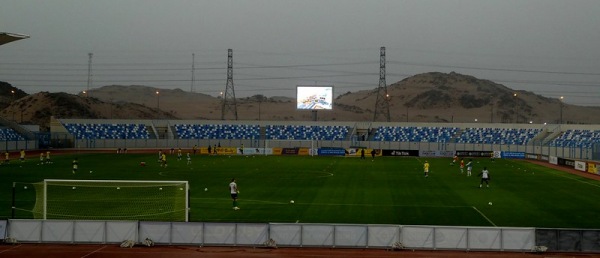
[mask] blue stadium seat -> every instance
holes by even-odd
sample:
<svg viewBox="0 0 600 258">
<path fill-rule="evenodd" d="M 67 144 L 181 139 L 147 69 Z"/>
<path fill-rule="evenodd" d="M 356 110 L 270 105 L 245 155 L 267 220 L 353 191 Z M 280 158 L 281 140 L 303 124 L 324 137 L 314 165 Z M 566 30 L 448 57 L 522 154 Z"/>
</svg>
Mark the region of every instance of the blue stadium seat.
<svg viewBox="0 0 600 258">
<path fill-rule="evenodd" d="M 66 130 L 78 139 L 149 139 L 149 134 L 145 124 L 82 124 L 77 123 L 73 124 L 64 124 Z"/>
</svg>

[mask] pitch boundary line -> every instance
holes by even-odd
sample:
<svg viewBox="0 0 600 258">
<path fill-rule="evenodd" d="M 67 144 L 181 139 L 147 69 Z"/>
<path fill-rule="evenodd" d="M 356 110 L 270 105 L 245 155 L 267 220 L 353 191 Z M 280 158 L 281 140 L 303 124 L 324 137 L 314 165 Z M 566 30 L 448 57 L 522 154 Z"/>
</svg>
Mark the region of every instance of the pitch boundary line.
<svg viewBox="0 0 600 258">
<path fill-rule="evenodd" d="M 19 247 L 23 245 L 22 244 L 18 244 L 18 245 L 12 247 L 4 250 L 0 251 L 0 254 L 4 253 L 8 251 L 10 251 Z"/>
<path fill-rule="evenodd" d="M 552 174 L 565 178 L 580 182 L 581 183 L 587 184 L 596 187 L 600 187 L 600 185 L 592 183 L 582 180 L 578 178 L 571 177 L 562 174 L 563 172 L 558 173 L 554 172 Z"/>
<path fill-rule="evenodd" d="M 101 250 L 107 247 L 106 245 L 104 246 L 103 246 L 83 256 L 80 257 L 83 258 L 84 258 L 93 254 L 100 251 Z"/>
<path fill-rule="evenodd" d="M 491 224 L 495 227 L 499 227 L 497 225 L 486 216 L 484 215 L 486 214 L 484 214 L 474 206 L 470 206 L 476 211 L 483 217 Z"/>
</svg>

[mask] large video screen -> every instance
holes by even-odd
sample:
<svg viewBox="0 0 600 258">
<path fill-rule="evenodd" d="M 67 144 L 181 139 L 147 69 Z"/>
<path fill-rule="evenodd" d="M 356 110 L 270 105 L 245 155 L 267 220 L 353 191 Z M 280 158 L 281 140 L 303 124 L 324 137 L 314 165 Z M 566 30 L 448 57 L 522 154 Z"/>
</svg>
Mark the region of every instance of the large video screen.
<svg viewBox="0 0 600 258">
<path fill-rule="evenodd" d="M 333 86 L 297 86 L 297 109 L 304 110 L 331 110 L 333 107 Z"/>
</svg>

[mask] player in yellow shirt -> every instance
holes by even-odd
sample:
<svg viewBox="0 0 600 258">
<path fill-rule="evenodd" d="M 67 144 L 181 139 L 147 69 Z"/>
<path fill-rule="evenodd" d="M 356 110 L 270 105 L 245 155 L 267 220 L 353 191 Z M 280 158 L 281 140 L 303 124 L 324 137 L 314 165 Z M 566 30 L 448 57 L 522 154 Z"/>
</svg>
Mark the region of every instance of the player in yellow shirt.
<svg viewBox="0 0 600 258">
<path fill-rule="evenodd" d="M 429 165 L 428 161 L 425 161 L 424 166 L 424 176 L 427 177 L 428 177 L 429 169 L 430 165 Z"/>
<path fill-rule="evenodd" d="M 5 159 L 4 163 L 7 164 L 9 164 L 10 161 L 9 157 L 10 159 L 10 155 L 8 151 L 6 151 L 5 154 Z"/>
<path fill-rule="evenodd" d="M 177 158 L 179 162 L 182 158 L 182 152 L 181 148 L 178 148 L 177 153 Z"/>
<path fill-rule="evenodd" d="M 45 160 L 46 164 L 50 164 L 52 163 L 50 157 L 50 151 L 47 151 L 46 154 Z"/>
<path fill-rule="evenodd" d="M 167 158 L 165 153 L 162 154 L 161 163 L 161 167 L 165 167 L 166 169 L 167 165 Z"/>
<path fill-rule="evenodd" d="M 25 161 L 25 153 L 24 149 L 21 149 L 20 152 L 20 161 L 23 162 Z"/>
</svg>

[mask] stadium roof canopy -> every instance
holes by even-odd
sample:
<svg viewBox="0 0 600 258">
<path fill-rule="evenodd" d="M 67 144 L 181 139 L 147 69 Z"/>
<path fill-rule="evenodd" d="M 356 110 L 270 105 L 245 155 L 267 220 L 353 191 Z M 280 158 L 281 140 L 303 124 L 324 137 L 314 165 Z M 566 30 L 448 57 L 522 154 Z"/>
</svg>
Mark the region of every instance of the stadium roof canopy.
<svg viewBox="0 0 600 258">
<path fill-rule="evenodd" d="M 20 34 L 10 33 L 4 32 L 0 32 L 0 45 L 3 45 L 9 43 L 13 41 L 29 38 L 29 36 Z"/>
</svg>

